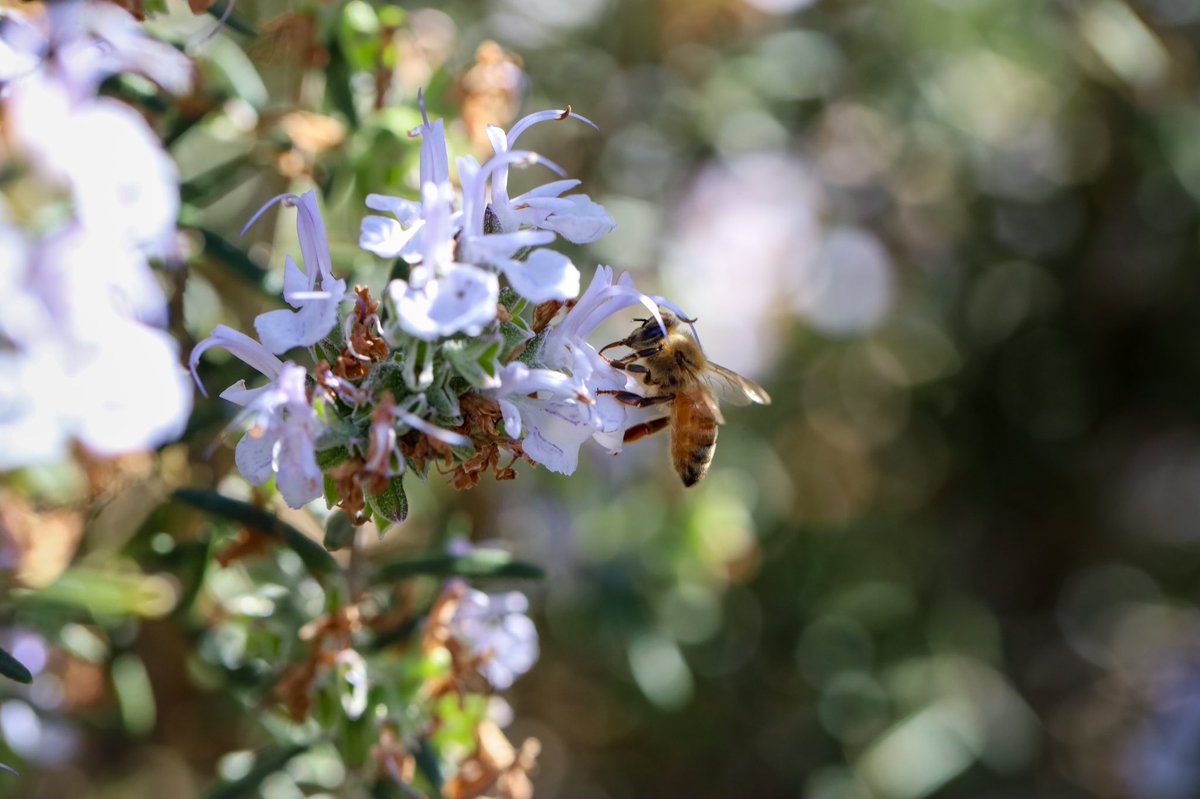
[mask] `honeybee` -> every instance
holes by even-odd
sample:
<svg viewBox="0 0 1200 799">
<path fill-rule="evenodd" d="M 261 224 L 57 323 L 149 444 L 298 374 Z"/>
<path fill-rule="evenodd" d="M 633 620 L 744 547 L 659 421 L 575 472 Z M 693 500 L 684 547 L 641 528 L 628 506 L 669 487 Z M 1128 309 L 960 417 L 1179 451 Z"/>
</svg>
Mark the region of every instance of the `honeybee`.
<svg viewBox="0 0 1200 799">
<path fill-rule="evenodd" d="M 631 426 L 624 434 L 624 442 L 629 443 L 671 427 L 671 459 L 685 486 L 693 486 L 705 476 L 713 459 L 719 424 L 724 423 L 717 396 L 736 405 L 770 404 L 770 396 L 759 385 L 707 359 L 698 342 L 686 326 L 696 321 L 660 308 L 663 325 L 653 318 L 636 320 L 642 323 L 628 337 L 601 347 L 600 353 L 612 367 L 639 375 L 646 386 L 656 388 L 659 393 L 643 396 L 627 391 L 604 390 L 598 393 L 611 395 L 620 402 L 633 407 L 647 407 L 670 404 L 669 415 Z M 603 353 L 615 347 L 627 347 L 632 353 L 619 358 L 609 358 Z"/>
</svg>

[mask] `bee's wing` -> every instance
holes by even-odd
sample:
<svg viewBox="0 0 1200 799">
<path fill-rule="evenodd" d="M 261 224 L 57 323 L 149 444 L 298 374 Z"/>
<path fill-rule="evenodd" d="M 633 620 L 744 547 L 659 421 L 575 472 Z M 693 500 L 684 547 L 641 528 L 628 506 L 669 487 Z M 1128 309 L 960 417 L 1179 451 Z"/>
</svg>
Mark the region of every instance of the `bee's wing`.
<svg viewBox="0 0 1200 799">
<path fill-rule="evenodd" d="M 769 394 L 758 384 L 720 365 L 710 362 L 700 377 L 706 386 L 721 400 L 734 405 L 744 406 L 752 403 L 763 404 L 770 404 L 771 400 Z"/>
</svg>

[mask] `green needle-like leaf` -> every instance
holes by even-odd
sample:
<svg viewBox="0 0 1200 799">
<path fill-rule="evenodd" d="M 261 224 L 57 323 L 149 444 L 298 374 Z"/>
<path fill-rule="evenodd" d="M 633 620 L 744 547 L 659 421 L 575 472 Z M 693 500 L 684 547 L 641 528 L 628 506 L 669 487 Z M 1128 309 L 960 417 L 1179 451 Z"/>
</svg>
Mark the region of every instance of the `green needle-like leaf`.
<svg viewBox="0 0 1200 799">
<path fill-rule="evenodd" d="M 420 576 L 452 577 L 458 576 L 476 579 L 505 578 L 537 579 L 544 576 L 544 570 L 535 564 L 514 559 L 509 553 L 498 550 L 480 550 L 463 555 L 439 554 L 393 562 L 382 566 L 375 574 L 375 582 L 386 582 Z"/>
<path fill-rule="evenodd" d="M 337 570 L 337 564 L 321 544 L 309 538 L 296 528 L 279 519 L 270 512 L 241 501 L 229 498 L 212 491 L 200 489 L 179 489 L 172 493 L 173 499 L 213 514 L 235 521 L 283 543 L 295 551 L 314 574 L 326 574 Z"/>
<path fill-rule="evenodd" d="M 193 227 L 203 238 L 202 249 L 203 253 L 228 267 L 233 274 L 258 288 L 262 288 L 267 272 L 250 258 L 244 251 L 211 230 L 200 227 Z"/>
<path fill-rule="evenodd" d="M 219 20 L 225 15 L 225 25 L 230 29 L 247 36 L 258 36 L 258 32 L 254 26 L 234 12 L 226 14 L 227 6 L 234 0 L 217 0 L 206 10 L 209 15 Z"/>
<path fill-rule="evenodd" d="M 32 682 L 32 674 L 28 669 L 5 650 L 0 649 L 0 674 L 18 682 L 28 684 Z"/>
</svg>

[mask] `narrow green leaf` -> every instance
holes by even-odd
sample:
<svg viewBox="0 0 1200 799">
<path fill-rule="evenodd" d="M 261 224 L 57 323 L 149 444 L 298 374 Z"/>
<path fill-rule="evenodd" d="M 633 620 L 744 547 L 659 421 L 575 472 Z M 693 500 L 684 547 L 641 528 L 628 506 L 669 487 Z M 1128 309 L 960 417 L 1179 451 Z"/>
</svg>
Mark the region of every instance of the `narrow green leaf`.
<svg viewBox="0 0 1200 799">
<path fill-rule="evenodd" d="M 213 491 L 198 489 L 179 489 L 172 493 L 172 498 L 196 508 L 231 520 L 252 528 L 287 545 L 297 553 L 308 568 L 316 574 L 326 574 L 337 570 L 337 563 L 321 545 L 309 538 L 296 528 L 284 522 L 268 511 L 238 500 L 229 498 Z"/>
<path fill-rule="evenodd" d="M 232 30 L 247 36 L 256 37 L 258 33 L 254 26 L 235 13 L 230 12 L 225 18 L 225 25 Z M 229 3 L 235 0 L 217 0 L 206 10 L 209 15 L 219 20 L 225 15 Z"/>
<path fill-rule="evenodd" d="M 203 207 L 218 199 L 218 195 L 223 196 L 231 186 L 235 183 L 249 163 L 249 156 L 241 155 L 225 161 L 179 185 L 182 201 Z"/>
<path fill-rule="evenodd" d="M 324 540 L 323 544 L 328 551 L 336 551 L 351 545 L 356 533 L 356 526 L 347 514 L 341 510 L 335 510 L 326 518 Z"/>
<path fill-rule="evenodd" d="M 101 87 L 101 93 L 114 96 L 134 106 L 144 108 L 154 114 L 163 114 L 170 110 L 170 106 L 157 92 L 153 85 L 141 78 L 122 75 L 117 75 L 106 80 Z"/>
<path fill-rule="evenodd" d="M 477 579 L 498 578 L 542 578 L 545 570 L 535 564 L 514 559 L 509 553 L 499 550 L 478 550 L 464 555 L 438 554 L 392 562 L 384 565 L 378 569 L 375 575 L 375 582 L 386 582 L 420 576 L 433 576 L 442 577 L 459 576 Z"/>
<path fill-rule="evenodd" d="M 351 87 L 352 70 L 340 43 L 335 40 L 330 45 L 328 49 L 329 60 L 325 70 L 326 79 L 325 83 L 327 96 L 330 104 L 344 115 L 351 128 L 356 128 L 360 125 Z"/>
<path fill-rule="evenodd" d="M 435 795 L 441 795 L 444 778 L 438 753 L 430 741 L 426 738 L 420 738 L 417 750 L 414 754 L 414 759 L 417 770 L 427 779 L 434 789 Z"/>
<path fill-rule="evenodd" d="M 5 650 L 0 649 L 0 674 L 13 680 L 22 683 L 28 684 L 32 682 L 32 674 L 28 669 Z"/>
<path fill-rule="evenodd" d="M 204 795 L 204 799 L 235 799 L 255 793 L 263 781 L 272 774 L 284 768 L 290 760 L 308 749 L 308 745 L 293 745 L 285 748 L 261 753 L 256 757 L 254 765 L 246 775 L 236 780 L 217 784 Z"/>
<path fill-rule="evenodd" d="M 233 274 L 258 288 L 262 288 L 267 272 L 250 258 L 244 251 L 214 232 L 203 227 L 191 226 L 203 239 L 202 247 L 203 253 L 228 267 Z"/>
</svg>

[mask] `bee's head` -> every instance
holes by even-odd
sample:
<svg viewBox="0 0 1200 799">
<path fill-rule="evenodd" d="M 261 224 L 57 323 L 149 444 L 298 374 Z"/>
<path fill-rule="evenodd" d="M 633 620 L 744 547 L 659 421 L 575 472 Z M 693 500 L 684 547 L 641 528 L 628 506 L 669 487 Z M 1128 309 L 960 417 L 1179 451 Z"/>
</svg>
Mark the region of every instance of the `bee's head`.
<svg viewBox="0 0 1200 799">
<path fill-rule="evenodd" d="M 628 345 L 636 350 L 651 347 L 658 343 L 665 335 L 669 336 L 674 329 L 681 323 L 693 323 L 696 319 L 690 319 L 676 314 L 660 305 L 661 327 L 658 319 L 651 317 L 634 319 L 641 324 L 628 339 Z"/>
<path fill-rule="evenodd" d="M 662 327 L 665 327 L 667 333 L 670 333 L 680 322 L 684 323 L 691 324 L 698 320 L 694 318 L 687 318 L 676 314 L 663 306 L 659 306 L 658 310 L 662 321 Z M 634 321 L 640 322 L 642 327 L 659 327 L 658 320 L 653 317 L 637 318 Z"/>
</svg>

